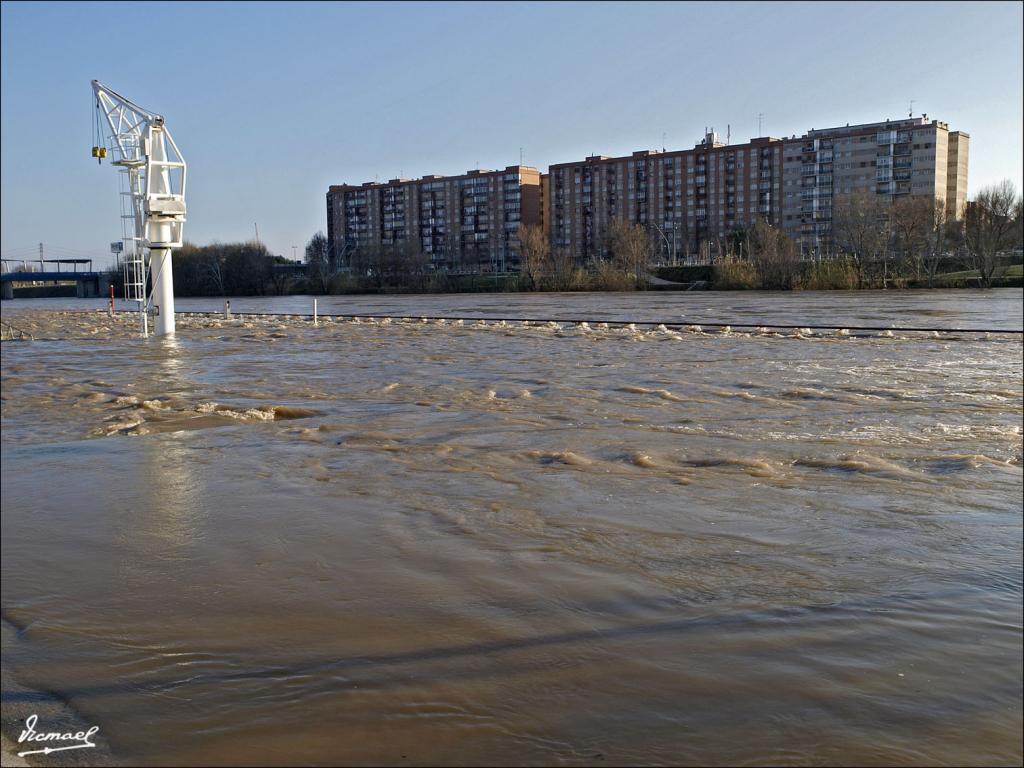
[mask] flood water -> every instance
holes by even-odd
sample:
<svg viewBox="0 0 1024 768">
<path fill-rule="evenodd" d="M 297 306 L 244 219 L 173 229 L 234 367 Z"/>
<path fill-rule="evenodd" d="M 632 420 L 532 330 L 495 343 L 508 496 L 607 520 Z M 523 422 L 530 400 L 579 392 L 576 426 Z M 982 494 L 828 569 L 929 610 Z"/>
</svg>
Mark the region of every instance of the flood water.
<svg viewBox="0 0 1024 768">
<path fill-rule="evenodd" d="M 1020 764 L 1022 760 L 1022 344 L 1020 335 L 719 333 L 688 328 L 703 322 L 1022 328 L 1021 290 L 910 293 L 493 295 L 323 298 L 320 312 L 403 315 L 404 321 L 181 317 L 176 338 L 139 340 L 132 316 L 106 317 L 99 301 L 5 301 L 2 318 L 37 338 L 2 346 L 2 609 L 19 638 L 4 653 L 22 685 L 59 694 L 100 730 L 116 762 L 157 764 Z M 666 329 L 417 320 L 439 314 L 462 317 L 597 318 L 678 323 Z M 235 311 L 309 313 L 311 298 L 232 299 Z M 179 310 L 217 309 L 223 300 L 181 300 Z"/>
</svg>

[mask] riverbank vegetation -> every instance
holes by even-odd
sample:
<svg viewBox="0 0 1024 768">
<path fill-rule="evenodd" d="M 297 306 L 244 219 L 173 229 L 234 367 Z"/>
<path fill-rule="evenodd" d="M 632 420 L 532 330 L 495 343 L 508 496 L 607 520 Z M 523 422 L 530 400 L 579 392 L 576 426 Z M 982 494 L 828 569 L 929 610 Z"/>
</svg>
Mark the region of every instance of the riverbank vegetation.
<svg viewBox="0 0 1024 768">
<path fill-rule="evenodd" d="M 749 228 L 736 228 L 727 238 L 708 244 L 701 263 L 678 267 L 663 266 L 668 239 L 639 224 L 614 219 L 598 237 L 599 258 L 580 264 L 567 248 L 554 247 L 539 226 L 521 227 L 519 270 L 502 273 L 434 269 L 427 254 L 406 244 L 389 247 L 376 246 L 345 254 L 331 254 L 327 238 L 318 232 L 305 247 L 305 265 L 272 255 L 262 244 L 251 242 L 199 246 L 188 243 L 173 255 L 175 294 L 189 296 L 434 292 L 549 291 L 625 291 L 642 289 L 813 290 L 1021 285 L 1021 253 L 1024 248 L 1024 221 L 1021 196 L 1008 180 L 981 191 L 958 213 L 937 200 L 916 196 L 900 198 L 891 203 L 871 192 L 839 196 L 832 207 L 821 212 L 831 223 L 832 238 L 822 251 L 801 254 L 796 242 L 781 229 L 760 218 Z"/>
</svg>

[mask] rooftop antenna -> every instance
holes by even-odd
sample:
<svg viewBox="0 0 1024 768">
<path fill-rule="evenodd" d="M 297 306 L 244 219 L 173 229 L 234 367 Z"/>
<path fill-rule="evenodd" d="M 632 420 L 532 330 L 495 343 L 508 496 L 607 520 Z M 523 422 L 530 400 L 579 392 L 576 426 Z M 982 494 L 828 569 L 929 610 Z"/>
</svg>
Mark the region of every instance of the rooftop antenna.
<svg viewBox="0 0 1024 768">
<path fill-rule="evenodd" d="M 667 133 L 663 131 L 662 152 L 665 152 L 666 150 L 665 146 L 666 144 Z"/>
<path fill-rule="evenodd" d="M 728 146 L 731 142 L 731 124 L 727 124 L 727 138 L 726 143 Z"/>
<path fill-rule="evenodd" d="M 524 163 L 524 151 L 523 147 L 519 147 L 519 164 L 521 167 Z"/>
<path fill-rule="evenodd" d="M 910 100 L 910 104 L 909 113 L 908 117 L 912 118 L 913 116 L 913 107 L 915 103 L 916 100 Z"/>
<path fill-rule="evenodd" d="M 759 112 L 758 117 L 758 137 L 763 137 L 763 128 L 764 114 Z"/>
</svg>

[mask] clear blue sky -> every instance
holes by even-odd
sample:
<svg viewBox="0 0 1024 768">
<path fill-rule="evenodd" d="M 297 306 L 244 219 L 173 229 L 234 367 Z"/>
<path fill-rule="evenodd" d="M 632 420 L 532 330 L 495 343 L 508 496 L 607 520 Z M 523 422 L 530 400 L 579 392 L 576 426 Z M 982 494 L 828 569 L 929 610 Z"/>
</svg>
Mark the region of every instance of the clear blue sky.
<svg viewBox="0 0 1024 768">
<path fill-rule="evenodd" d="M 515 3 L 314 4 L 234 3 L 82 3 L 2 2 L 2 250 L 5 257 L 34 251 L 42 240 L 52 255 L 107 254 L 110 240 L 120 239 L 115 171 L 91 159 L 91 79 L 95 78 L 164 116 L 189 164 L 187 239 L 197 243 L 250 239 L 254 221 L 271 251 L 288 256 L 327 224 L 324 198 L 328 184 L 502 167 L 518 162 L 521 146 L 527 163 L 541 168 L 596 152 L 613 155 L 650 147 L 690 148 L 709 124 L 741 143 L 757 133 L 757 114 L 765 114 L 764 133 L 779 136 L 823 127 L 905 116 L 910 105 L 971 134 L 970 192 L 1006 177 L 1022 186 L 1022 3 Z"/>
</svg>

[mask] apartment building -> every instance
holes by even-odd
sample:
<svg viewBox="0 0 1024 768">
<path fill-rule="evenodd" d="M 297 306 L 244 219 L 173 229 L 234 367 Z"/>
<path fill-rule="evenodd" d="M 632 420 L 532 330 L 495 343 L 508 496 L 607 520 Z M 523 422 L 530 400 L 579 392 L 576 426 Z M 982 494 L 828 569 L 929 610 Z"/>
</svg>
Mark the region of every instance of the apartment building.
<svg viewBox="0 0 1024 768">
<path fill-rule="evenodd" d="M 548 215 L 552 248 L 568 248 L 581 263 L 604 254 L 604 236 L 612 219 L 617 218 L 649 227 L 664 256 L 681 258 L 719 248 L 721 241 L 737 228 L 749 226 L 759 215 L 778 225 L 781 221 L 782 141 L 763 137 L 742 145 L 725 145 L 712 130 L 693 149 L 664 152 L 645 150 L 623 157 L 590 156 L 581 161 L 552 165 L 549 170 Z"/>
<path fill-rule="evenodd" d="M 797 241 L 803 253 L 820 253 L 832 249 L 833 203 L 839 196 L 862 192 L 874 193 L 889 202 L 910 195 L 927 196 L 938 200 L 961 216 L 966 200 L 969 134 L 950 130 L 947 123 L 922 117 L 815 130 L 784 140 L 782 228 Z"/>
<path fill-rule="evenodd" d="M 425 176 L 417 180 L 393 179 L 385 183 L 370 182 L 359 185 L 332 185 L 327 194 L 328 236 L 332 257 L 340 268 L 349 267 L 357 251 L 385 247 L 423 252 L 433 269 L 457 272 L 500 272 L 517 270 L 519 266 L 519 229 L 522 224 L 541 225 L 541 178 L 536 168 L 515 165 L 500 171 L 472 170 L 460 176 Z"/>
<path fill-rule="evenodd" d="M 939 199 L 961 215 L 966 201 L 969 136 L 925 115 L 899 120 L 813 130 L 786 138 L 760 137 L 743 144 L 725 144 L 712 128 L 692 149 L 669 151 L 642 150 L 620 157 L 593 155 L 582 160 L 551 165 L 546 175 L 526 166 L 510 166 L 501 171 L 472 171 L 460 176 L 334 186 L 328 191 L 328 237 L 337 262 L 344 267 L 355 250 L 383 246 L 414 248 L 426 254 L 434 268 L 452 271 L 499 272 L 519 269 L 518 229 L 521 224 L 541 224 L 553 249 L 568 249 L 580 264 L 606 255 L 606 232 L 614 218 L 646 226 L 664 262 L 721 254 L 731 233 L 762 218 L 787 232 L 808 256 L 832 251 L 833 203 L 843 195 L 866 191 L 890 201 L 914 194 Z"/>
</svg>

